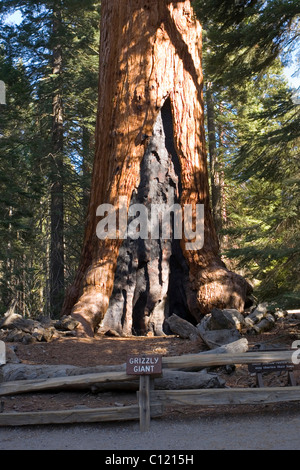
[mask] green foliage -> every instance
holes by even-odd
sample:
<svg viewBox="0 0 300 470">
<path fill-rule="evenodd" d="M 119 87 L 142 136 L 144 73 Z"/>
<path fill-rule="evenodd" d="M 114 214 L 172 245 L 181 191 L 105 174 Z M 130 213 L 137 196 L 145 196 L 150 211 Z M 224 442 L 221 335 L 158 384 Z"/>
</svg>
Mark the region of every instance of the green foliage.
<svg viewBox="0 0 300 470">
<path fill-rule="evenodd" d="M 258 94 L 259 88 L 256 83 L 251 95 L 253 105 L 256 100 L 256 112 L 250 105 L 244 113 L 239 113 L 239 120 L 237 124 L 240 146 L 233 158 L 227 174 L 237 189 L 233 189 L 234 197 L 239 194 L 241 206 L 235 205 L 231 208 L 236 215 L 236 226 L 239 226 L 239 248 L 226 251 L 229 257 L 238 257 L 240 265 L 250 267 L 251 275 L 257 284 L 257 291 L 262 299 L 281 301 L 284 306 L 296 307 L 299 301 L 300 281 L 299 263 L 300 257 L 300 214 L 299 210 L 300 196 L 299 130 L 295 124 L 299 119 L 299 109 L 291 101 L 291 95 L 280 75 L 276 81 L 273 74 L 273 81 L 269 80 L 264 85 L 265 97 Z M 295 131 L 290 133 L 291 128 Z"/>
<path fill-rule="evenodd" d="M 49 254 L 51 238 L 50 227 L 50 185 L 53 180 L 52 151 L 52 101 L 54 92 L 59 89 L 63 97 L 64 115 L 64 139 L 63 162 L 64 208 L 65 279 L 67 285 L 74 275 L 78 262 L 83 233 L 93 157 L 97 96 L 100 4 L 92 0 L 63 0 L 34 2 L 30 0 L 10 0 L 0 3 L 0 21 L 19 9 L 22 13 L 22 22 L 18 25 L 8 25 L 3 21 L 0 30 L 0 77 L 7 85 L 7 106 L 0 106 L 0 202 L 2 217 L 0 224 L 0 313 L 6 310 L 12 300 L 16 300 L 19 313 L 32 315 L 49 314 Z M 59 42 L 63 52 L 62 73 L 58 76 L 52 73 L 52 49 Z M 53 8 L 60 8 L 61 20 L 58 32 L 53 37 Z"/>
<path fill-rule="evenodd" d="M 287 63 L 293 51 L 296 57 L 299 34 L 299 2 L 273 0 L 266 2 L 255 0 L 244 1 L 201 0 L 194 2 L 198 15 L 204 26 L 204 75 L 207 81 L 213 83 L 214 101 L 216 120 L 218 157 L 222 164 L 225 179 L 223 198 L 226 202 L 222 246 L 224 257 L 231 267 L 246 276 L 254 285 L 256 295 L 262 300 L 273 301 L 282 307 L 299 308 L 300 296 L 300 215 L 299 211 L 300 193 L 299 135 L 300 123 L 300 108 L 293 99 L 294 91 L 289 88 L 282 74 L 282 61 Z"/>
<path fill-rule="evenodd" d="M 7 90 L 7 104 L 0 107 L 1 118 L 0 127 L 0 204 L 1 210 L 0 233 L 0 262 L 1 282 L 0 286 L 2 301 L 0 307 L 0 312 L 6 309 L 14 298 L 18 301 L 21 310 L 25 309 L 24 300 L 24 281 L 30 272 L 31 268 L 26 262 L 32 245 L 35 241 L 34 224 L 34 214 L 42 194 L 42 183 L 35 171 L 36 161 L 31 143 L 31 133 L 33 122 L 33 108 L 31 104 L 31 86 L 25 72 L 24 66 L 20 63 L 14 64 L 11 57 L 5 56 L 4 49 L 1 49 L 0 62 L 0 79 L 5 82 Z"/>
<path fill-rule="evenodd" d="M 232 84 L 233 79 L 237 83 L 263 72 L 271 65 L 282 51 L 291 52 L 296 46 L 296 42 L 299 37 L 299 24 L 300 6 L 298 0 L 207 0 L 195 0 L 193 3 L 200 20 L 204 26 L 206 42 L 209 52 L 206 63 L 206 71 L 212 80 L 216 83 L 228 85 Z"/>
</svg>

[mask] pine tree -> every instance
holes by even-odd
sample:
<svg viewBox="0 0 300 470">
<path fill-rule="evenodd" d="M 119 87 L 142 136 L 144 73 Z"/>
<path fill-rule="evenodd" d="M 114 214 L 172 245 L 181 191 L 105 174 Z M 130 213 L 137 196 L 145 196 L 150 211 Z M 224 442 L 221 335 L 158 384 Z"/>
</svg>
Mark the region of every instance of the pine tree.
<svg viewBox="0 0 300 470">
<path fill-rule="evenodd" d="M 231 258 L 237 257 L 240 267 L 246 267 L 250 276 L 257 285 L 256 293 L 264 300 L 275 301 L 283 306 L 296 306 L 299 301 L 299 195 L 299 180 L 300 174 L 298 160 L 299 132 L 299 109 L 293 104 L 291 92 L 288 88 L 281 71 L 282 67 L 278 64 L 272 68 L 259 80 L 248 84 L 245 94 L 246 100 L 238 106 L 233 121 L 236 129 L 237 145 L 236 149 L 232 148 L 231 166 L 226 168 L 231 181 L 231 191 L 229 212 L 231 236 L 231 240 L 236 242 L 227 252 L 227 256 Z"/>
<path fill-rule="evenodd" d="M 238 269 L 258 286 L 256 291 L 262 298 L 296 305 L 299 300 L 299 272 L 297 259 L 299 251 L 297 212 L 296 205 L 299 201 L 297 155 L 299 140 L 299 110 L 291 98 L 291 93 L 281 75 L 282 68 L 278 58 L 286 62 L 297 49 L 299 34 L 299 3 L 295 1 L 239 1 L 207 0 L 194 2 L 198 14 L 205 27 L 204 74 L 208 82 L 213 82 L 213 95 L 215 119 L 215 152 L 218 159 L 223 162 L 226 176 L 225 187 L 226 209 L 228 220 L 225 227 L 226 237 L 226 261 L 234 269 Z M 208 95 L 207 104 L 212 103 Z M 234 259 L 240 260 L 237 266 Z M 217 210 L 217 203 L 213 209 Z"/>
<path fill-rule="evenodd" d="M 234 82 L 239 84 L 243 81 L 262 73 L 276 60 L 281 53 L 296 49 L 299 36 L 299 22 L 300 8 L 298 0 L 271 0 L 267 2 L 262 0 L 194 0 L 194 6 L 200 20 L 204 26 L 207 36 L 206 43 L 210 50 L 206 65 L 206 72 L 214 83 L 218 82 L 223 85 L 230 85 Z"/>
<path fill-rule="evenodd" d="M 31 137 L 32 126 L 34 118 L 31 103 L 31 86 L 21 62 L 15 64 L 6 49 L 2 46 L 0 52 L 0 79 L 6 83 L 6 105 L 0 106 L 1 117 L 0 128 L 0 183 L 1 224 L 0 228 L 1 250 L 1 311 L 5 311 L 13 301 L 17 302 L 18 310 L 24 314 L 28 314 L 29 303 L 27 297 L 31 295 L 31 271 L 33 263 L 32 250 L 39 251 L 34 232 L 35 223 L 32 223 L 42 190 L 42 183 L 36 171 L 37 161 L 34 155 Z"/>
<path fill-rule="evenodd" d="M 2 17 L 17 8 L 21 9 L 24 21 L 17 27 L 2 27 L 1 32 L 2 42 L 9 48 L 13 60 L 23 59 L 24 71 L 30 84 L 31 90 L 32 127 L 28 140 L 34 155 L 40 155 L 35 171 L 39 171 L 44 187 L 43 195 L 39 201 L 40 223 L 35 228 L 35 237 L 41 241 L 44 250 L 39 265 L 35 265 L 33 271 L 44 284 L 37 294 L 43 304 L 42 311 L 58 316 L 63 295 L 64 276 L 67 282 L 71 279 L 78 263 L 79 251 L 83 230 L 85 211 L 82 206 L 82 199 L 86 202 L 91 170 L 93 147 L 93 132 L 96 114 L 94 95 L 97 89 L 99 8 L 96 2 L 89 0 L 83 2 L 34 2 L 30 0 L 18 1 L 12 0 L 1 6 Z M 84 194 L 84 198 L 79 198 L 78 194 Z M 52 230 L 49 222 L 52 217 Z M 89 144 L 86 136 L 89 132 Z"/>
</svg>

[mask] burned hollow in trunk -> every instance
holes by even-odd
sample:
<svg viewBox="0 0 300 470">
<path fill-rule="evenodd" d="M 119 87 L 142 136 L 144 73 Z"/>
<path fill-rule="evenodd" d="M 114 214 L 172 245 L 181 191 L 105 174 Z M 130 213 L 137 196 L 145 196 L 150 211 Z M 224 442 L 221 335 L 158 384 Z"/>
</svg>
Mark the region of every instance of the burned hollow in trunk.
<svg viewBox="0 0 300 470">
<path fill-rule="evenodd" d="M 148 239 L 125 239 L 120 249 L 115 276 L 114 288 L 110 299 L 110 303 L 99 331 L 115 330 L 122 335 L 143 335 L 150 332 L 156 335 L 161 335 L 169 332 L 164 319 L 173 313 L 193 322 L 188 306 L 186 291 L 189 281 L 188 275 L 189 270 L 181 248 L 179 239 L 174 238 L 174 213 L 167 210 L 180 203 L 181 189 L 181 174 L 179 160 L 174 145 L 173 127 L 170 100 L 167 99 L 160 111 L 153 128 L 153 134 L 149 141 L 140 169 L 140 183 L 133 193 L 130 204 L 140 204 L 145 206 L 149 215 L 158 225 L 160 238 L 152 239 L 150 233 Z M 157 206 L 168 211 L 170 226 L 170 239 L 162 239 L 162 221 L 161 213 L 154 211 Z"/>
</svg>

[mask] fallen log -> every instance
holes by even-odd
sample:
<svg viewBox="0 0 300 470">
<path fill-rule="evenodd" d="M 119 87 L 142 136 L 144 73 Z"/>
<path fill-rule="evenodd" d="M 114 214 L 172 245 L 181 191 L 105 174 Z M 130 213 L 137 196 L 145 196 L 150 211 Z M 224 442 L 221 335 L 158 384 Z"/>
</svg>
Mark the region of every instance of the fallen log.
<svg viewBox="0 0 300 470">
<path fill-rule="evenodd" d="M 272 314 L 268 314 L 258 323 L 253 325 L 251 329 L 249 330 L 249 334 L 257 334 L 257 335 L 270 330 L 275 326 L 275 319 Z"/>
<path fill-rule="evenodd" d="M 69 365 L 39 365 L 17 364 L 6 364 L 0 368 L 0 383 L 13 381 L 26 380 L 36 380 L 80 375 L 101 373 L 110 372 L 125 372 L 126 368 L 126 364 L 101 366 L 85 367 L 81 367 Z"/>
<path fill-rule="evenodd" d="M 240 331 L 244 325 L 244 317 L 242 313 L 235 309 L 223 309 L 213 308 L 211 312 L 209 329 L 213 330 L 232 329 L 236 329 Z"/>
<path fill-rule="evenodd" d="M 292 362 L 292 351 L 288 350 L 284 351 L 278 350 L 259 352 L 252 351 L 245 353 L 231 353 L 227 352 L 222 354 L 215 353 L 215 350 L 203 353 L 190 354 L 179 356 L 170 356 L 162 358 L 163 368 L 178 370 L 185 368 L 196 367 L 208 367 L 232 364 L 267 363 L 269 362 L 282 361 Z M 7 364 L 0 367 L 0 382 L 27 379 L 52 377 L 66 375 L 82 375 L 86 372 L 90 373 L 95 372 L 124 371 L 126 367 L 126 363 L 115 366 L 96 366 L 92 368 L 84 368 L 67 365 L 62 366 L 53 365 L 49 366 L 41 365 Z M 62 370 L 71 370 L 63 375 Z"/>
<path fill-rule="evenodd" d="M 220 347 L 219 347 L 198 353 L 198 356 L 202 356 L 214 354 L 214 355 L 230 353 L 231 354 L 238 354 L 243 353 L 248 351 L 248 341 L 246 338 L 242 338 L 238 340 L 231 343 L 226 344 Z M 197 366 L 181 369 L 178 370 L 183 370 L 191 372 L 192 371 L 197 371 L 202 370 L 205 368 L 203 366 L 195 365 Z"/>
<path fill-rule="evenodd" d="M 199 353 L 199 355 L 214 354 L 218 354 L 231 353 L 231 354 L 247 352 L 248 350 L 248 341 L 246 338 L 242 338 L 238 340 L 210 350 Z"/>
<path fill-rule="evenodd" d="M 96 369 L 102 369 L 102 372 L 90 373 L 84 373 L 85 369 L 80 367 L 80 375 L 76 367 L 64 366 L 34 366 L 26 365 L 23 370 L 24 374 L 22 377 L 22 366 L 18 365 L 14 365 L 14 369 L 17 374 L 11 374 L 7 376 L 11 379 L 14 375 L 19 379 L 5 381 L 0 384 L 0 396 L 3 396 L 22 393 L 61 390 L 75 390 L 90 389 L 93 393 L 110 390 L 114 390 L 137 391 L 139 387 L 139 378 L 136 376 L 128 376 L 125 371 L 120 370 L 116 371 L 106 370 L 112 366 L 100 366 Z M 199 373 L 168 370 L 165 370 L 162 376 L 154 379 L 154 385 L 157 390 L 170 389 L 183 389 L 187 388 L 191 389 L 204 388 L 219 388 L 224 386 L 224 382 L 217 374 L 209 373 L 204 370 Z M 125 364 L 117 367 L 121 367 L 124 369 Z M 63 371 L 65 375 L 58 375 Z"/>
<path fill-rule="evenodd" d="M 199 340 L 200 339 L 200 335 L 198 329 L 189 322 L 181 318 L 175 314 L 172 314 L 168 319 L 167 317 L 166 322 L 172 332 L 184 339 L 189 339 L 193 341 Z"/>
<path fill-rule="evenodd" d="M 104 373 L 89 374 L 74 376 L 55 377 L 46 379 L 34 380 L 19 380 L 12 382 L 0 383 L 0 396 L 14 395 L 29 392 L 38 392 L 48 390 L 53 390 L 87 389 L 96 384 L 100 387 L 101 383 L 106 384 L 117 381 L 119 383 L 123 381 L 130 381 L 130 377 L 124 372 L 110 372 Z"/>
<path fill-rule="evenodd" d="M 245 326 L 249 328 L 253 327 L 254 324 L 259 322 L 260 321 L 266 316 L 267 312 L 267 304 L 265 303 L 258 305 L 245 319 Z"/>
<path fill-rule="evenodd" d="M 199 372 L 190 372 L 178 371 L 164 370 L 161 378 L 154 379 L 154 386 L 155 390 L 173 390 L 196 389 L 225 388 L 225 381 L 221 378 L 215 373 L 208 373 L 205 369 Z"/>
<path fill-rule="evenodd" d="M 215 373 L 209 373 L 204 369 L 199 372 L 176 370 L 166 370 L 163 371 L 162 376 L 153 379 L 154 387 L 155 390 L 169 390 L 200 389 L 221 388 L 225 387 L 225 381 Z M 119 390 L 124 390 L 124 385 L 128 391 L 137 391 L 139 388 L 139 380 L 131 380 L 130 383 L 115 383 L 111 385 L 109 389 Z M 108 389 L 107 384 L 100 384 L 96 383 L 92 389 L 93 392 L 100 392 Z"/>
</svg>

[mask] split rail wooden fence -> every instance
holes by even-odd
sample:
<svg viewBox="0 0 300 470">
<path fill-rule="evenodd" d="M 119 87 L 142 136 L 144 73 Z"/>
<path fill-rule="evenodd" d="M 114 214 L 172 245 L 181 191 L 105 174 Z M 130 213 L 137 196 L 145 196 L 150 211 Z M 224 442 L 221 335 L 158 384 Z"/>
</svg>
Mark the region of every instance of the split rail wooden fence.
<svg viewBox="0 0 300 470">
<path fill-rule="evenodd" d="M 251 388 L 233 388 L 182 390 L 156 390 L 149 385 L 154 381 L 148 376 L 140 375 L 140 388 L 136 405 L 91 409 L 78 409 L 58 411 L 18 412 L 0 413 L 0 426 L 12 426 L 54 424 L 85 423 L 115 421 L 140 420 L 140 431 L 149 431 L 150 419 L 163 415 L 164 409 L 170 405 L 199 406 L 215 405 L 266 404 L 284 402 L 300 401 L 300 386 Z M 162 375 L 167 368 L 176 369 L 202 368 L 218 366 L 245 364 L 283 362 L 292 363 L 292 351 L 275 351 L 269 352 L 248 352 L 241 354 L 209 354 L 205 355 L 197 354 L 162 358 Z M 16 394 L 58 390 L 64 385 L 84 384 L 88 386 L 99 383 L 106 383 L 118 381 L 136 380 L 136 376 L 131 376 L 123 372 L 100 373 L 36 380 L 21 380 L 13 382 L 0 383 L 0 396 L 16 395 Z"/>
</svg>

